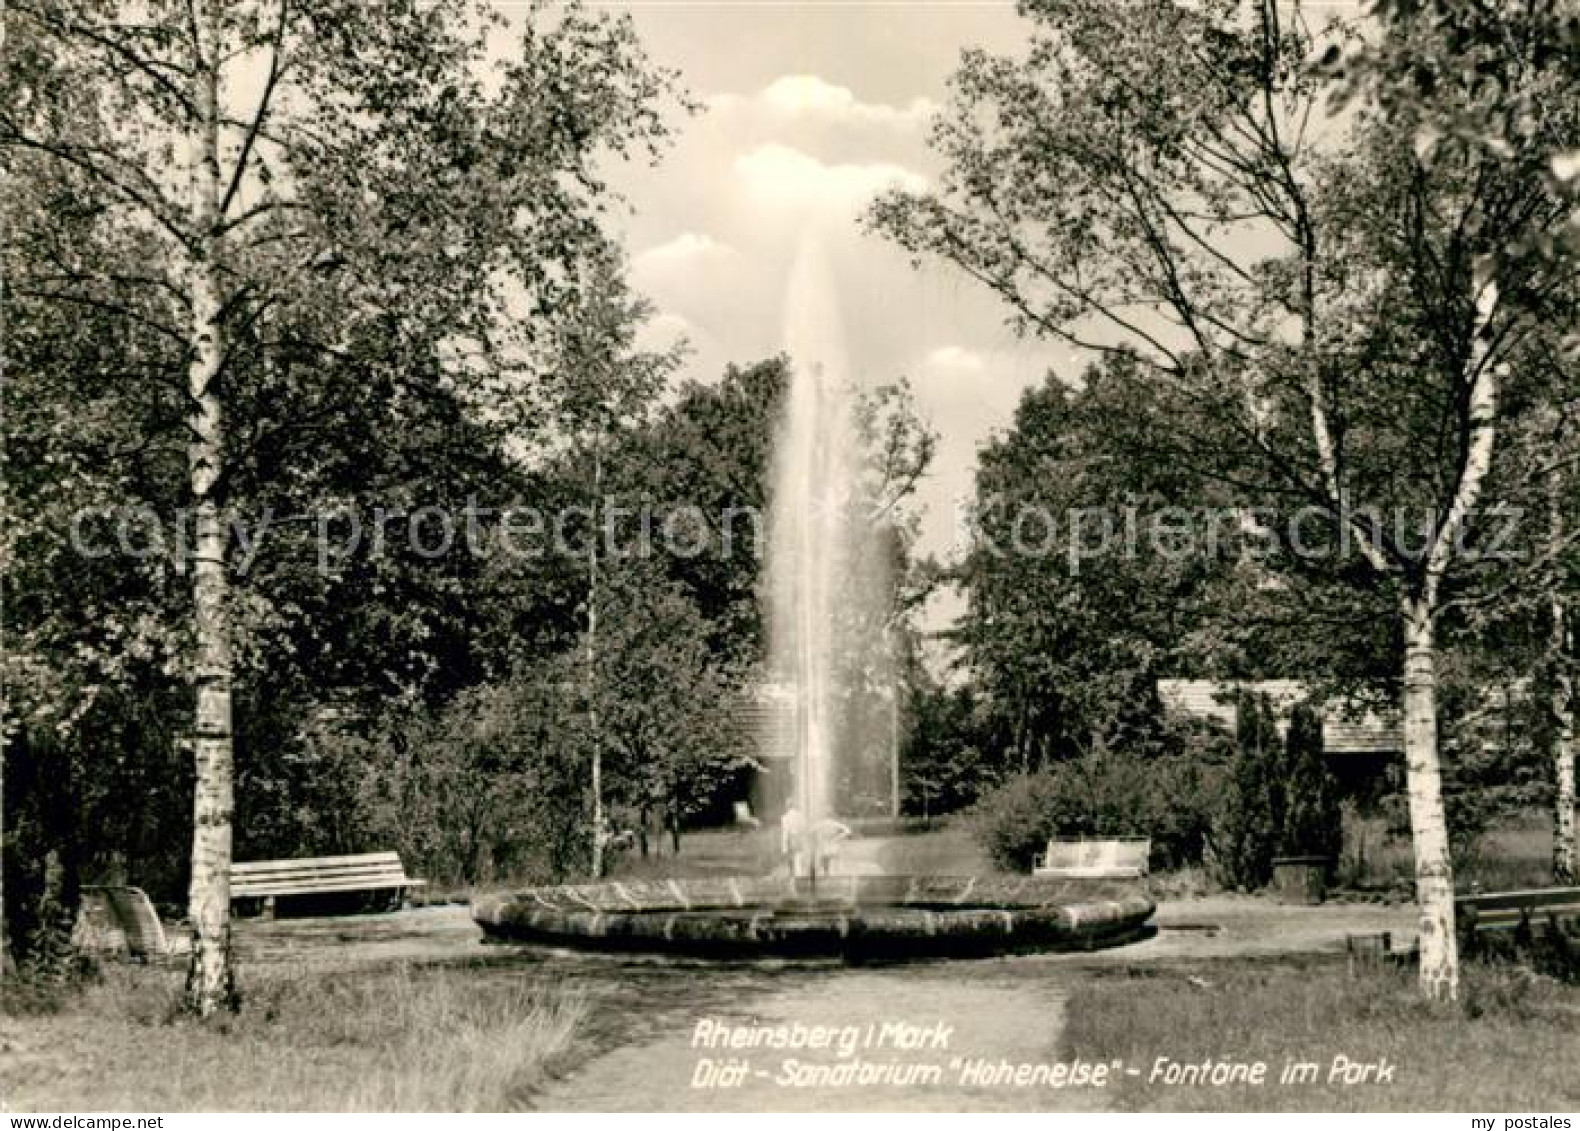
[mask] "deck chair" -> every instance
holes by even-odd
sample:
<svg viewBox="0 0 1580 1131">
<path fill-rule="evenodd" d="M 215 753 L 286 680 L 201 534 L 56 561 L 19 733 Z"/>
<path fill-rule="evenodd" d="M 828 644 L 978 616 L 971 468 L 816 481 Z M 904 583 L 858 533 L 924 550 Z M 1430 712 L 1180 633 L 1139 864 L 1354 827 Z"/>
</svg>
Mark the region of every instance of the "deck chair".
<svg viewBox="0 0 1580 1131">
<path fill-rule="evenodd" d="M 121 954 L 127 951 L 125 934 L 102 889 L 93 887 L 84 887 L 80 894 L 80 905 L 72 936 L 73 947 L 82 952 L 94 954 Z"/>
<path fill-rule="evenodd" d="M 161 922 L 145 892 L 136 886 L 104 885 L 85 890 L 102 896 L 112 916 L 124 934 L 127 950 L 131 957 L 145 961 L 171 954 L 171 947 Z"/>
</svg>

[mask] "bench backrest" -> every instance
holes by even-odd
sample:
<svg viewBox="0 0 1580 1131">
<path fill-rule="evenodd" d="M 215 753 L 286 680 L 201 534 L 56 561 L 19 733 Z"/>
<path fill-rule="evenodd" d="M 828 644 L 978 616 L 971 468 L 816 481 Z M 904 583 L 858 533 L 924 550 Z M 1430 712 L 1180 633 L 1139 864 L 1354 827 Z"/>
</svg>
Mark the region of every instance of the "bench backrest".
<svg viewBox="0 0 1580 1131">
<path fill-rule="evenodd" d="M 405 874 L 398 853 L 392 851 L 359 855 L 234 863 L 231 869 L 231 893 L 233 897 L 246 897 L 324 892 L 348 892 L 380 887 L 398 887 L 414 884 Z"/>
<path fill-rule="evenodd" d="M 1146 838 L 1070 841 L 1049 840 L 1044 861 L 1044 868 L 1101 868 L 1146 870 L 1150 853 L 1150 840 Z"/>
<path fill-rule="evenodd" d="M 1516 911 L 1530 909 L 1580 907 L 1580 887 L 1571 887 L 1471 894 L 1456 897 L 1456 905 L 1461 908 L 1473 909 L 1479 912 L 1494 911 Z"/>
</svg>

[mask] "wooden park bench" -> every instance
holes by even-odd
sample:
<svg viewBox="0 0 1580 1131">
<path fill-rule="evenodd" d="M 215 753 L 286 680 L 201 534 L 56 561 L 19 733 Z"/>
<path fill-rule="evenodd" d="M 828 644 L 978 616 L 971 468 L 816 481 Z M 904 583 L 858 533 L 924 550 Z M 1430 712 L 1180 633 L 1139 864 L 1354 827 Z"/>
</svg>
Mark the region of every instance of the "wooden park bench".
<svg viewBox="0 0 1580 1131">
<path fill-rule="evenodd" d="M 231 869 L 231 900 L 261 899 L 265 915 L 272 914 L 276 897 L 287 896 L 389 891 L 398 903 L 410 889 L 423 886 L 425 881 L 408 877 L 397 853 L 392 851 L 359 855 L 235 863 Z"/>
<path fill-rule="evenodd" d="M 1117 838 L 1109 839 L 1068 841 L 1050 840 L 1045 853 L 1034 860 L 1034 875 L 1076 879 L 1115 879 L 1140 878 L 1148 874 L 1150 850 L 1150 838 Z"/>
<path fill-rule="evenodd" d="M 1468 936 L 1476 932 L 1515 930 L 1523 924 L 1528 930 L 1549 922 L 1580 918 L 1580 887 L 1569 887 L 1486 893 L 1476 893 L 1456 897 L 1456 920 L 1460 934 Z"/>
</svg>

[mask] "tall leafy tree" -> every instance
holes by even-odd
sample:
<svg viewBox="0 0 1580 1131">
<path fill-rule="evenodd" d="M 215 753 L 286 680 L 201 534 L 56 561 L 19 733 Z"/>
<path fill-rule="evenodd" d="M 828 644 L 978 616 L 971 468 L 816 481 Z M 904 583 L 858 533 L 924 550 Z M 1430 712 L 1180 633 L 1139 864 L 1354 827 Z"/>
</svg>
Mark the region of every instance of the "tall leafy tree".
<svg viewBox="0 0 1580 1131">
<path fill-rule="evenodd" d="M 38 304 L 68 303 L 108 312 L 159 335 L 166 347 L 157 365 L 139 366 L 131 380 L 151 387 L 180 376 L 174 437 L 186 454 L 185 505 L 194 517 L 186 661 L 195 701 L 192 730 L 195 776 L 189 915 L 196 935 L 186 997 L 192 1010 L 208 1015 L 234 999 L 228 928 L 234 797 L 232 696 L 239 643 L 230 523 L 238 453 L 251 436 L 239 411 L 288 358 L 317 363 L 355 358 L 372 369 L 414 355 L 446 378 L 496 395 L 519 383 L 535 331 L 573 294 L 585 250 L 599 244 L 600 155 L 655 144 L 663 133 L 655 102 L 669 81 L 643 59 L 628 21 L 534 7 L 493 76 L 486 75 L 487 37 L 496 20 L 486 7 L 400 3 L 371 10 L 355 4 L 152 2 L 131 8 L 100 0 L 11 6 L 0 145 L 23 178 L 70 179 L 110 220 L 123 254 L 112 261 L 28 262 L 14 293 Z"/>
<path fill-rule="evenodd" d="M 600 740 L 611 752 L 612 797 L 634 813 L 645 850 L 651 818 L 657 817 L 678 853 L 684 825 L 718 803 L 751 764 L 755 751 L 725 705 L 741 694 L 747 670 L 732 665 L 727 654 L 715 654 L 708 643 L 708 627 L 698 608 L 678 587 L 664 579 L 652 560 L 611 560 L 605 584 L 608 597 L 603 644 L 598 655 L 593 685 L 603 726 Z"/>
<path fill-rule="evenodd" d="M 1518 58 L 1506 87 L 1478 86 L 1474 68 L 1443 67 L 1427 96 L 1401 100 L 1376 83 L 1342 116 L 1322 112 L 1330 85 L 1307 64 L 1329 43 L 1341 52 L 1349 29 L 1333 18 L 1314 29 L 1300 5 L 1181 4 L 1160 0 L 1099 10 L 1064 0 L 1029 0 L 1032 39 L 1022 59 L 968 52 L 933 142 L 950 164 L 937 192 L 891 194 L 877 205 L 874 222 L 911 251 L 943 257 L 1003 297 L 1023 330 L 1138 359 L 1182 410 L 1166 448 L 1290 513 L 1309 506 L 1324 516 L 1329 538 L 1354 551 L 1331 577 L 1348 580 L 1359 558 L 1362 599 L 1377 598 L 1395 629 L 1421 924 L 1423 991 L 1452 997 L 1457 986 L 1452 874 L 1442 796 L 1437 697 L 1438 632 L 1465 539 L 1474 531 L 1502 425 L 1531 375 L 1530 350 L 1536 329 L 1571 310 L 1571 278 L 1560 262 L 1528 252 L 1567 224 L 1569 208 L 1550 181 L 1550 155 L 1575 144 L 1575 90 L 1561 54 L 1527 30 L 1525 9 L 1498 9 Z M 1514 93 L 1547 109 L 1538 128 L 1492 151 L 1445 131 L 1432 147 L 1418 144 L 1424 131 L 1466 109 L 1515 108 Z M 1449 59 L 1455 47 L 1431 21 L 1407 18 L 1378 31 L 1380 49 L 1396 58 Z M 1398 516 L 1415 515 L 1414 528 L 1397 529 Z"/>
<path fill-rule="evenodd" d="M 652 352 L 637 345 L 638 332 L 651 313 L 650 305 L 624 287 L 623 264 L 612 252 L 589 260 L 587 280 L 574 313 L 557 327 L 551 344 L 553 364 L 542 395 L 551 421 L 566 447 L 559 462 L 583 468 L 583 505 L 589 519 L 585 540 L 584 648 L 589 770 L 591 869 L 594 879 L 605 874 L 605 844 L 609 833 L 600 706 L 603 701 L 599 681 L 600 621 L 612 523 L 609 465 L 616 459 L 616 448 L 651 416 L 680 358 L 680 351 Z"/>
<path fill-rule="evenodd" d="M 996 701 L 1013 735 L 1014 757 L 1024 771 L 1104 745 L 1119 748 L 1142 746 L 1158 738 L 1153 689 L 1158 677 L 1207 671 L 1240 676 L 1241 654 L 1212 636 L 1222 606 L 1236 604 L 1255 584 L 1239 570 L 1237 526 L 1231 521 L 1172 540 L 1151 526 L 1161 509 L 1176 508 L 1181 521 L 1195 521 L 1213 500 L 1194 473 L 1133 445 L 1125 431 L 1144 422 L 1147 391 L 1132 362 L 1119 359 L 1091 368 L 1080 385 L 1072 387 L 1053 376 L 1023 396 L 1010 429 L 983 447 L 977 472 L 973 547 L 957 573 L 969 592 L 969 610 L 956 631 L 968 662 Z M 1234 498 L 1220 489 L 1220 502 Z"/>
<path fill-rule="evenodd" d="M 1283 821 L 1278 847 L 1279 854 L 1293 856 L 1318 856 L 1336 862 L 1341 847 L 1342 823 L 1337 783 L 1328 764 L 1324 746 L 1322 710 L 1310 703 L 1302 702 L 1294 706 L 1289 716 L 1281 778 Z"/>
<path fill-rule="evenodd" d="M 766 549 L 766 518 L 774 439 L 789 374 L 783 358 L 776 358 L 743 367 L 731 366 L 715 382 L 685 381 L 645 428 L 629 439 L 612 474 L 614 491 L 622 504 L 649 506 L 658 521 L 673 515 L 680 528 L 693 523 L 697 553 L 666 555 L 665 574 L 685 591 L 707 619 L 710 648 L 741 666 L 761 663 L 764 645 L 759 587 L 761 561 Z"/>
<path fill-rule="evenodd" d="M 1274 707 L 1266 694 L 1242 693 L 1236 701 L 1235 754 L 1225 785 L 1225 794 L 1214 824 L 1212 837 L 1216 867 L 1227 882 L 1251 891 L 1261 888 L 1272 879 L 1274 858 L 1280 850 L 1286 807 L 1282 778 L 1283 758 Z"/>
</svg>

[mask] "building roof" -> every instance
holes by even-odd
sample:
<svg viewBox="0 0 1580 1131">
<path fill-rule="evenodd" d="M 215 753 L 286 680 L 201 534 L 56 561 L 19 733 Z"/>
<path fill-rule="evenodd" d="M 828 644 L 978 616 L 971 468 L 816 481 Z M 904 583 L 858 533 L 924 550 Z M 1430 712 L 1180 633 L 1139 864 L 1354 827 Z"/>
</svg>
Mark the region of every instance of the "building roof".
<svg viewBox="0 0 1580 1131">
<path fill-rule="evenodd" d="M 1292 708 L 1309 694 L 1307 685 L 1298 680 L 1234 681 L 1159 679 L 1157 688 L 1165 710 L 1231 728 L 1235 722 L 1234 697 L 1241 691 L 1268 695 L 1282 723 Z M 1396 753 L 1403 749 L 1402 733 L 1398 713 L 1338 699 L 1328 699 L 1323 706 L 1324 749 L 1331 754 Z"/>
<path fill-rule="evenodd" d="M 789 759 L 795 756 L 795 699 L 789 688 L 778 684 L 761 684 L 748 693 L 733 696 L 730 709 L 736 725 L 755 742 L 758 756 L 767 759 Z"/>
</svg>

